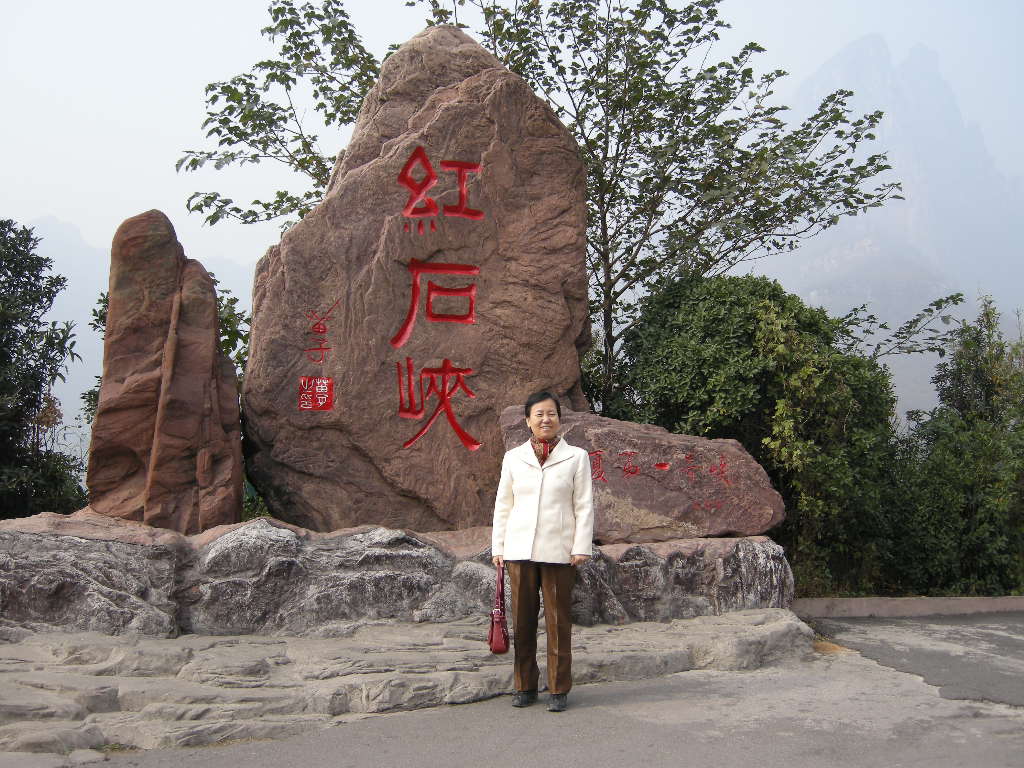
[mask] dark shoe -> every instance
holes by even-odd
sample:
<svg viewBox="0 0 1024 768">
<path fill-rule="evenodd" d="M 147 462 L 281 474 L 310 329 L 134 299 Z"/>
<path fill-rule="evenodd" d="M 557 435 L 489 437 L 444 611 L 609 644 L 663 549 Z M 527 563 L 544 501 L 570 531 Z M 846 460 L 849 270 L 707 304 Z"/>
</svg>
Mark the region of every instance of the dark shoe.
<svg viewBox="0 0 1024 768">
<path fill-rule="evenodd" d="M 549 697 L 547 710 L 553 712 L 561 712 L 567 710 L 567 694 L 551 694 Z"/>
<path fill-rule="evenodd" d="M 516 691 L 513 696 L 512 701 L 512 705 L 515 707 L 525 707 L 534 703 L 537 699 L 537 689 L 524 691 Z"/>
</svg>

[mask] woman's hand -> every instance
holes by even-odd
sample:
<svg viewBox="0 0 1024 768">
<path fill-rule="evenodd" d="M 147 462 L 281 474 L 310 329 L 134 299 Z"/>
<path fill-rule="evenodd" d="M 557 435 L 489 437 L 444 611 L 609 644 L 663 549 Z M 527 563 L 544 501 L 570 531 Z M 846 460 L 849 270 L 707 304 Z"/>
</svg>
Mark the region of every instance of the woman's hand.
<svg viewBox="0 0 1024 768">
<path fill-rule="evenodd" d="M 504 562 L 503 556 L 498 555 L 492 556 L 492 564 L 496 566 L 503 566 Z"/>
<path fill-rule="evenodd" d="M 587 555 L 571 555 L 571 565 L 576 566 L 582 565 L 587 562 L 591 557 Z"/>
</svg>

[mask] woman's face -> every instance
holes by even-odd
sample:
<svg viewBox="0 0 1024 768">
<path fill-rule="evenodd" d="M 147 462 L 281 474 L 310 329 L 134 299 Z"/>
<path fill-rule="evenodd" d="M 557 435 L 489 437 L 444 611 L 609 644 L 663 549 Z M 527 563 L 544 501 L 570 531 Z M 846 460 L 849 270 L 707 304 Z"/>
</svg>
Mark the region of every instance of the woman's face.
<svg viewBox="0 0 1024 768">
<path fill-rule="evenodd" d="M 549 440 L 556 436 L 559 426 L 559 417 L 555 402 L 551 398 L 532 405 L 527 419 L 527 423 L 535 437 L 544 440 Z"/>
</svg>

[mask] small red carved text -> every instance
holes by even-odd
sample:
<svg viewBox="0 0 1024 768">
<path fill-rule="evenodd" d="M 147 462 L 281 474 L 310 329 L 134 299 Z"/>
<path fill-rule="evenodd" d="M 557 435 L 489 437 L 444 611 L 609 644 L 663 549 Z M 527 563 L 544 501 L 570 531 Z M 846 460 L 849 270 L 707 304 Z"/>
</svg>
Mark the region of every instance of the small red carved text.
<svg viewBox="0 0 1024 768">
<path fill-rule="evenodd" d="M 620 453 L 617 455 L 626 457 L 626 462 L 622 469 L 623 469 L 623 477 L 630 477 L 639 474 L 641 468 L 633 463 L 631 458 L 639 453 L 635 451 L 625 451 Z"/>
<path fill-rule="evenodd" d="M 332 348 L 327 345 L 327 321 L 340 301 L 340 297 L 322 316 L 314 310 L 308 310 L 305 317 L 312 322 L 308 332 L 313 335 L 312 341 L 318 345 L 305 348 L 307 360 L 322 365 L 326 360 L 326 352 Z"/>
<path fill-rule="evenodd" d="M 299 377 L 299 390 L 298 409 L 308 411 L 324 411 L 333 409 L 334 393 L 333 379 L 329 377 Z"/>
<path fill-rule="evenodd" d="M 599 480 L 605 483 L 608 483 L 603 467 L 602 456 L 604 452 L 602 449 L 589 452 L 589 455 L 592 460 L 592 480 Z"/>
</svg>

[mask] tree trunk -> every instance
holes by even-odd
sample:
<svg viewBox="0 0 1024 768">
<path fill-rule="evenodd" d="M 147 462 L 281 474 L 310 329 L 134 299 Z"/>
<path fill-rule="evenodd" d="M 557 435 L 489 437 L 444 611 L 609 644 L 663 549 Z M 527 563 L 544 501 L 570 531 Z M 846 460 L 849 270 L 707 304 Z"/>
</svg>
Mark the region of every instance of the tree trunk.
<svg viewBox="0 0 1024 768">
<path fill-rule="evenodd" d="M 604 303 L 602 320 L 603 328 L 603 352 L 600 415 L 609 416 L 609 405 L 611 401 L 614 387 L 614 345 L 613 308 L 607 298 Z"/>
</svg>

